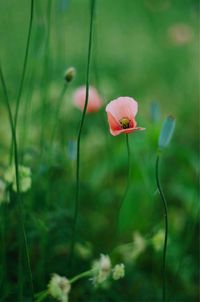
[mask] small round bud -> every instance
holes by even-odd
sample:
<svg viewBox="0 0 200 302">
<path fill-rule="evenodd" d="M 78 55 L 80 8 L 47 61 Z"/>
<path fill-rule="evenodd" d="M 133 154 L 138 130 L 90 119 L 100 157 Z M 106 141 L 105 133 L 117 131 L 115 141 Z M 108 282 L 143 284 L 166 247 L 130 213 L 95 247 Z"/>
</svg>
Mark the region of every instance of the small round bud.
<svg viewBox="0 0 200 302">
<path fill-rule="evenodd" d="M 74 78 L 76 74 L 76 71 L 74 67 L 69 67 L 66 71 L 64 77 L 67 83 L 71 82 Z"/>
</svg>

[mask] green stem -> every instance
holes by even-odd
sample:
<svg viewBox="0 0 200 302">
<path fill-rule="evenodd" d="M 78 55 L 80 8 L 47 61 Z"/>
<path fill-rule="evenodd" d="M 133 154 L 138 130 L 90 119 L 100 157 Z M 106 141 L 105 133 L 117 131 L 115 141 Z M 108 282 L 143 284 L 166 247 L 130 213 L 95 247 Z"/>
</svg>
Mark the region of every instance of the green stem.
<svg viewBox="0 0 200 302">
<path fill-rule="evenodd" d="M 163 277 L 162 296 L 163 302 L 167 301 L 166 300 L 166 255 L 167 249 L 168 231 L 168 218 L 167 203 L 163 192 L 161 186 L 159 178 L 159 162 L 160 156 L 158 153 L 156 160 L 156 181 L 158 190 L 163 203 L 164 209 L 165 228 L 165 237 L 164 241 L 163 258 L 162 271 Z"/>
<path fill-rule="evenodd" d="M 78 132 L 77 141 L 77 147 L 76 168 L 76 188 L 75 203 L 74 216 L 72 230 L 72 236 L 70 249 L 69 258 L 69 268 L 71 265 L 75 242 L 76 229 L 78 214 L 79 206 L 79 202 L 80 172 L 80 149 L 81 135 L 84 123 L 87 107 L 88 104 L 89 86 L 90 65 L 91 59 L 92 37 L 93 35 L 93 22 L 94 16 L 95 4 L 96 0 L 91 0 L 91 5 L 90 26 L 89 38 L 88 51 L 87 63 L 86 78 L 86 95 L 84 107 L 80 124 Z"/>
<path fill-rule="evenodd" d="M 21 230 L 19 230 L 19 248 L 18 265 L 18 297 L 19 301 L 23 301 L 23 295 L 24 281 L 24 277 L 22 263 L 23 259 L 22 254 L 22 241 Z"/>
<path fill-rule="evenodd" d="M 125 190 L 123 195 L 118 205 L 116 217 L 116 224 L 114 229 L 114 233 L 115 235 L 113 236 L 114 240 L 116 239 L 118 230 L 120 214 L 121 209 L 123 204 L 125 200 L 129 189 L 130 181 L 130 154 L 129 137 L 127 133 L 125 136 L 126 140 L 127 156 L 127 181 Z"/>
<path fill-rule="evenodd" d="M 20 159 L 22 163 L 23 162 L 24 154 L 25 154 L 26 142 L 28 136 L 28 132 L 30 125 L 30 117 L 31 105 L 33 93 L 34 83 L 33 74 L 32 72 L 30 79 L 28 86 L 29 86 L 29 91 L 27 92 L 24 109 L 23 116 L 23 125 L 21 137 L 20 137 L 21 139 L 19 143 L 21 151 L 21 155 Z"/>
<path fill-rule="evenodd" d="M 86 271 L 79 274 L 69 280 L 71 284 L 82 278 L 91 276 L 92 275 L 94 270 L 91 269 L 91 270 Z"/>
<path fill-rule="evenodd" d="M 63 99 L 64 96 L 68 86 L 67 86 L 66 82 L 62 89 L 60 93 L 60 97 L 59 95 L 58 100 L 55 112 L 55 119 L 53 128 L 51 138 L 51 144 L 53 144 L 54 138 L 56 133 L 57 127 L 59 116 L 59 114 L 60 112 Z"/>
<path fill-rule="evenodd" d="M 119 203 L 119 207 L 118 209 L 120 215 L 120 211 L 124 201 L 127 195 L 129 189 L 130 177 L 130 153 L 129 138 L 129 134 L 126 134 L 126 140 L 127 156 L 128 161 L 127 164 L 127 182 L 123 197 L 121 200 L 121 202 Z"/>
<path fill-rule="evenodd" d="M 14 122 L 12 115 L 11 109 L 8 97 L 7 89 L 4 78 L 2 70 L 0 65 L 0 76 L 3 88 L 3 93 L 4 91 L 6 105 L 8 113 L 11 130 L 12 134 L 12 138 L 14 150 L 14 154 L 15 174 L 16 179 L 17 195 L 17 200 L 21 229 L 25 247 L 26 257 L 28 270 L 32 294 L 32 298 L 34 295 L 33 282 L 29 256 L 27 239 L 26 234 L 24 223 L 24 219 L 23 212 L 21 196 L 20 191 L 19 169 L 18 156 L 18 151 L 16 135 L 16 130 Z"/>
<path fill-rule="evenodd" d="M 3 288 L 5 288 L 7 269 L 6 252 L 6 216 L 7 218 L 6 211 L 6 205 L 2 205 L 1 214 L 1 260 L 2 266 L 1 270 L 0 287 L 0 292 L 3 293 Z"/>
<path fill-rule="evenodd" d="M 50 70 L 49 65 L 49 61 L 50 51 L 49 46 L 50 42 L 51 24 L 51 18 L 52 4 L 52 0 L 48 0 L 47 7 L 47 33 L 45 49 L 44 67 L 43 80 L 43 86 L 42 101 L 41 120 L 41 136 L 40 140 L 41 152 L 42 153 L 41 158 L 42 158 L 43 153 L 44 139 L 45 133 L 45 129 L 47 122 L 47 100 L 48 86 Z"/>
<path fill-rule="evenodd" d="M 27 41 L 25 55 L 24 60 L 22 73 L 19 90 L 17 99 L 16 103 L 16 107 L 14 117 L 14 122 L 15 128 L 17 125 L 18 115 L 20 103 L 22 93 L 23 89 L 24 82 L 26 70 L 28 58 L 29 51 L 30 45 L 31 34 L 32 28 L 33 19 L 34 7 L 34 0 L 31 0 L 30 17 L 29 23 L 29 27 Z"/>
<path fill-rule="evenodd" d="M 16 129 L 17 127 L 18 116 L 19 110 L 20 102 L 24 84 L 25 75 L 27 66 L 28 56 L 29 52 L 31 35 L 33 19 L 34 9 L 34 0 L 31 0 L 30 16 L 28 34 L 26 46 L 25 55 L 23 65 L 22 74 L 20 82 L 20 85 L 17 98 L 15 111 L 14 116 L 14 125 Z M 12 162 L 13 152 L 13 139 L 11 144 L 10 151 L 10 163 Z"/>
</svg>

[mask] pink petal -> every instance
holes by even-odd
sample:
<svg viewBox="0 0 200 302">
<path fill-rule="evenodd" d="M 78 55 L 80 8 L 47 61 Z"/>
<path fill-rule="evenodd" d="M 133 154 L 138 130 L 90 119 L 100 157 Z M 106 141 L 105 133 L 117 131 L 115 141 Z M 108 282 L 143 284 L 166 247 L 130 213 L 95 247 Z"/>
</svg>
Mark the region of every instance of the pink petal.
<svg viewBox="0 0 200 302">
<path fill-rule="evenodd" d="M 111 101 L 106 107 L 106 112 L 110 112 L 115 118 L 115 119 L 119 121 L 122 118 L 128 117 L 131 121 L 134 118 L 137 113 L 138 107 L 137 103 L 133 98 L 129 97 L 120 97 L 115 100 Z"/>
<path fill-rule="evenodd" d="M 102 100 L 97 91 L 94 87 L 90 86 L 89 89 L 88 103 L 87 108 L 87 112 L 94 112 L 99 110 L 99 109 L 102 105 Z M 74 95 L 74 105 L 81 110 L 83 110 L 85 104 L 86 94 L 86 88 L 85 86 L 81 86 L 81 87 L 77 89 Z"/>
<path fill-rule="evenodd" d="M 110 129 L 115 130 L 113 131 L 117 130 L 120 130 L 121 128 L 120 124 L 119 123 L 115 118 L 110 112 L 107 112 L 108 124 L 109 122 Z"/>
<path fill-rule="evenodd" d="M 131 128 L 130 128 L 118 130 L 116 130 L 118 129 L 114 130 L 110 128 L 110 133 L 114 136 L 116 136 L 122 133 L 126 133 L 126 134 L 140 130 L 145 130 L 145 128 L 138 127 L 134 128 L 135 127 Z"/>
</svg>

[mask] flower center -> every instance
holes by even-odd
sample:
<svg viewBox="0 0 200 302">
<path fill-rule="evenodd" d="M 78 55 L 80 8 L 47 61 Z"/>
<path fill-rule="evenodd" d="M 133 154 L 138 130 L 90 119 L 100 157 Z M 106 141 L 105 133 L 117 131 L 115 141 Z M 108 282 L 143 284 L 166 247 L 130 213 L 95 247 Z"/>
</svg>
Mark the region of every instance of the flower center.
<svg viewBox="0 0 200 302">
<path fill-rule="evenodd" d="M 130 123 L 128 118 L 123 118 L 119 121 L 122 128 L 122 129 L 126 129 L 130 127 Z"/>
</svg>

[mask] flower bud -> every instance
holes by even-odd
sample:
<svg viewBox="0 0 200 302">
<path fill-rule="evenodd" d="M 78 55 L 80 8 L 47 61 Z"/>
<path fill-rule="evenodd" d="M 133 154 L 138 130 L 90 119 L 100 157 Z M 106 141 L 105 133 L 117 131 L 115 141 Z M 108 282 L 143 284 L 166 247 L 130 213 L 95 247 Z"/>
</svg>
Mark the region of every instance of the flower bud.
<svg viewBox="0 0 200 302">
<path fill-rule="evenodd" d="M 160 149 L 162 150 L 163 149 L 169 144 L 173 134 L 175 128 L 175 124 L 176 122 L 175 118 L 171 116 L 167 116 L 166 119 L 165 119 L 161 130 L 158 144 Z"/>
<path fill-rule="evenodd" d="M 74 67 L 69 67 L 66 71 L 64 77 L 67 83 L 71 82 L 74 78 L 76 74 L 76 71 Z"/>
</svg>

